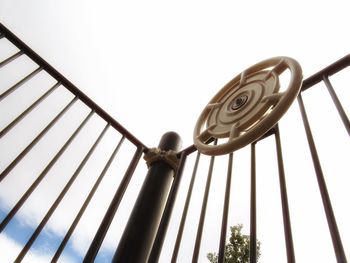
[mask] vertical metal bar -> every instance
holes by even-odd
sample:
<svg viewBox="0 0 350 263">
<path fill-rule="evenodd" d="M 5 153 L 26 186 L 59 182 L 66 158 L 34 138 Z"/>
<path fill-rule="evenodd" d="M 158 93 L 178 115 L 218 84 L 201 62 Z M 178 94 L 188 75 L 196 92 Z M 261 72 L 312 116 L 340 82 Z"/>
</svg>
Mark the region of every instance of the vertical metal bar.
<svg viewBox="0 0 350 263">
<path fill-rule="evenodd" d="M 84 262 L 88 263 L 93 262 L 97 254 L 112 221 L 122 199 L 128 185 L 135 170 L 144 150 L 143 146 L 139 146 L 136 151 L 130 163 L 120 184 L 112 200 L 96 234 L 84 258 Z"/>
<path fill-rule="evenodd" d="M 285 241 L 287 257 L 289 263 L 295 263 L 295 258 L 293 240 L 292 234 L 290 217 L 288 201 L 287 192 L 286 182 L 285 177 L 283 160 L 281 144 L 279 129 L 278 124 L 275 127 L 275 139 L 277 156 L 278 164 L 279 175 L 280 189 L 282 209 L 284 228 Z"/>
<path fill-rule="evenodd" d="M 232 171 L 233 153 L 230 153 L 229 156 L 227 174 L 225 192 L 224 202 L 222 219 L 221 230 L 218 258 L 218 263 L 224 263 L 225 261 L 225 252 L 226 242 L 227 226 L 229 207 L 230 197 L 231 185 Z"/>
<path fill-rule="evenodd" d="M 256 263 L 257 261 L 257 240 L 256 229 L 257 231 L 256 222 L 256 154 L 255 147 L 256 143 L 254 141 L 251 145 L 251 186 L 250 193 L 251 191 L 250 204 L 250 256 L 249 254 L 250 263 Z"/>
<path fill-rule="evenodd" d="M 327 75 L 323 75 L 323 80 L 326 85 L 327 88 L 334 103 L 342 120 L 345 127 L 349 135 L 350 135 L 350 123 L 348 118 L 340 102 L 332 85 Z"/>
<path fill-rule="evenodd" d="M 15 262 L 21 262 L 38 236 L 60 203 L 72 185 L 82 169 L 85 165 L 89 159 L 104 135 L 110 125 L 111 124 L 107 124 L 101 133 L 88 152 L 76 170 L 52 205 L 40 223 L 37 227 L 32 235 L 25 245 L 16 259 Z"/>
<path fill-rule="evenodd" d="M 32 193 L 40 183 L 53 166 L 65 151 L 77 135 L 85 125 L 90 118 L 93 114 L 95 112 L 91 111 L 90 113 L 84 120 L 71 136 L 61 148 L 59 151 L 45 168 L 40 174 L 37 178 L 27 190 L 16 204 L 7 215 L 1 223 L 0 226 L 0 233 L 1 233 L 14 216 L 26 201 Z"/>
<path fill-rule="evenodd" d="M 316 175 L 322 200 L 327 220 L 331 236 L 336 257 L 338 263 L 343 263 L 347 262 L 341 239 L 334 214 L 330 199 L 320 163 L 310 127 L 301 94 L 298 95 L 298 101 L 300 109 L 309 146 L 311 155 L 313 162 Z"/>
<path fill-rule="evenodd" d="M 77 101 L 78 97 L 74 97 L 61 111 L 35 138 L 9 165 L 0 175 L 0 183 L 7 175 L 21 160 L 36 144 L 52 127 L 69 109 L 73 104 Z"/>
<path fill-rule="evenodd" d="M 161 221 L 160 222 L 156 237 L 154 242 L 152 248 L 148 261 L 151 262 L 158 262 L 165 236 L 168 226 L 177 194 L 182 177 L 183 171 L 185 164 L 187 155 L 182 151 L 181 155 L 178 168 L 175 174 L 175 178 L 170 191 Z"/>
<path fill-rule="evenodd" d="M 189 186 L 185 203 L 180 223 L 173 252 L 171 262 L 174 263 L 176 262 L 181 242 L 185 223 L 187 216 L 190 201 L 191 201 L 192 192 L 196 175 L 198 167 L 200 157 L 200 153 L 198 151 L 192 174 L 191 180 Z"/>
<path fill-rule="evenodd" d="M 123 142 L 125 138 L 124 135 L 120 140 L 115 149 L 112 153 L 110 157 L 100 175 L 96 181 L 94 185 L 90 191 L 86 199 L 80 209 L 74 220 L 62 241 L 53 258 L 52 258 L 51 262 L 57 262 L 68 241 L 75 229 L 86 209 L 94 195 L 97 189 L 105 175 L 115 157 Z"/>
<path fill-rule="evenodd" d="M 21 50 L 19 51 L 13 55 L 4 60 L 5 61 L 0 62 L 0 68 L 6 65 L 14 60 L 24 54 L 25 53 Z"/>
<path fill-rule="evenodd" d="M 17 117 L 0 132 L 0 139 L 10 130 L 18 123 L 29 113 L 40 103 L 57 88 L 61 84 L 58 82 L 54 85 L 39 98 L 31 105 Z"/>
<path fill-rule="evenodd" d="M 7 90 L 0 95 L 0 101 L 2 100 L 17 89 L 18 88 L 32 78 L 42 70 L 42 67 L 38 67 L 38 68 L 22 79 Z"/>
<path fill-rule="evenodd" d="M 203 198 L 201 211 L 200 218 L 197 230 L 195 245 L 192 257 L 192 261 L 193 263 L 198 262 L 198 257 L 200 249 L 201 242 L 203 229 L 205 218 L 206 211 L 208 198 L 209 194 L 213 169 L 214 164 L 215 156 L 211 156 L 207 180 L 206 184 L 205 191 Z M 214 144 L 215 146 L 217 143 L 217 139 L 215 139 Z"/>
<path fill-rule="evenodd" d="M 168 163 L 160 159 L 149 164 L 149 169 L 125 228 L 113 258 L 112 262 L 134 263 L 135 262 L 147 262 L 156 236 L 169 192 L 175 173 L 174 168 Z M 181 140 L 178 134 L 174 132 L 168 132 L 163 135 L 157 148 L 163 151 L 167 151 L 171 150 L 177 152 L 181 146 Z"/>
</svg>

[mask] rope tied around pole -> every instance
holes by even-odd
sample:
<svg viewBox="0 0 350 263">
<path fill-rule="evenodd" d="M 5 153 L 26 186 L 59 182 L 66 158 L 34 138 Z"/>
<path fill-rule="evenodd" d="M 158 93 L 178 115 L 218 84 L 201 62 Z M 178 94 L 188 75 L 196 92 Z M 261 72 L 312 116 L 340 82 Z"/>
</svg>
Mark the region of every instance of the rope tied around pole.
<svg viewBox="0 0 350 263">
<path fill-rule="evenodd" d="M 162 161 L 168 164 L 175 171 L 177 170 L 179 162 L 179 160 L 177 156 L 177 152 L 173 150 L 167 150 L 169 151 L 162 150 L 159 148 L 150 148 L 144 156 L 144 160 L 145 160 L 148 167 L 149 168 L 151 164 L 157 161 Z"/>
</svg>

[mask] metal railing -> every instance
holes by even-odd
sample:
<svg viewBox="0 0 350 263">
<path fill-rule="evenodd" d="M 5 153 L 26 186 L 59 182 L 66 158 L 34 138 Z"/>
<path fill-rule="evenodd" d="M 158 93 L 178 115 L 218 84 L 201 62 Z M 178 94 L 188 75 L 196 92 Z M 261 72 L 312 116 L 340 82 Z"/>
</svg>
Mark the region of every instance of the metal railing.
<svg viewBox="0 0 350 263">
<path fill-rule="evenodd" d="M 126 191 L 131 187 L 130 182 L 136 169 L 140 167 L 139 162 L 142 154 L 150 152 L 148 148 L 63 76 L 1 24 L 0 25 L 0 41 L 7 41 L 17 48 L 0 62 L 0 71 L 13 64 L 24 56 L 34 64 L 33 68 L 7 87 L 1 87 L 0 105 L 11 95 L 20 96 L 24 86 L 34 80 L 44 71 L 52 80 L 51 87 L 40 94 L 20 113 L 4 123 L 0 133 L 0 138 L 6 147 L 1 149 L 1 162 L 0 187 L 10 177 L 16 177 L 16 168 L 26 161 L 35 149 L 62 120 L 80 103 L 87 109 L 80 121 L 67 138 L 41 170 L 23 189 L 22 194 L 13 202 L 4 215 L 0 224 L 0 233 L 4 232 L 22 208 L 27 204 L 48 175 L 57 165 L 64 170 L 64 164 L 60 163 L 68 150 L 74 146 L 79 149 L 79 144 L 73 144 L 94 118 L 102 121 L 101 128 L 89 126 L 95 133 L 93 144 L 83 137 L 82 142 L 90 146 L 85 151 L 75 169 L 43 215 L 15 258 L 16 263 L 24 259 L 68 194 L 84 169 L 88 164 L 109 130 L 114 130 L 113 147 L 109 156 L 105 157 L 105 162 L 79 206 L 60 240 L 56 250 L 52 254 L 50 260 L 56 263 L 61 256 L 109 170 L 113 162 L 119 158 L 118 152 L 127 141 L 131 143 L 127 151 L 134 151 L 128 160 L 121 157 L 121 162 L 127 165 L 92 239 L 81 260 L 88 262 L 94 261 L 99 252 L 122 201 L 128 203 L 130 208 L 134 202 L 123 198 Z M 143 252 L 126 250 L 131 254 L 142 253 L 145 261 L 156 262 L 161 258 L 167 262 L 179 262 L 179 255 L 186 225 L 190 224 L 188 217 L 190 206 L 193 199 L 196 177 L 200 165 L 204 166 L 208 165 L 206 182 L 202 185 L 203 196 L 199 203 L 201 208 L 194 225 L 198 220 L 192 252 L 187 261 L 198 262 L 203 238 L 203 231 L 207 215 L 208 202 L 213 178 L 214 165 L 219 157 L 211 157 L 205 162 L 200 160 L 204 158 L 193 145 L 177 153 L 178 165 L 168 193 L 165 194 L 164 205 L 160 207 L 161 217 L 153 227 L 156 231 L 150 236 L 141 236 L 137 239 L 151 238 L 150 246 Z M 329 77 L 341 71 L 350 65 L 350 54 L 303 81 L 302 92 L 297 98 L 324 210 L 337 262 L 347 262 L 340 234 L 337 225 L 319 157 L 304 104 L 302 93 L 323 81 L 348 134 L 350 134 L 350 123 L 345 111 L 331 83 Z M 256 145 L 267 138 L 274 137 L 276 151 L 285 247 L 287 262 L 295 262 L 296 258 L 294 250 L 293 235 L 286 180 L 279 125 L 277 125 L 264 136 L 250 145 L 250 241 L 250 262 L 257 262 L 257 225 L 258 219 L 257 210 Z M 35 124 L 21 124 L 38 111 L 48 111 L 42 104 L 61 89 L 66 89 L 72 94 L 50 120 L 38 131 L 32 137 L 31 141 L 23 146 L 15 146 L 15 139 Z M 236 152 L 220 158 L 228 158 L 226 177 L 223 188 L 224 194 L 221 214 L 218 249 L 218 262 L 224 262 L 224 256 L 232 191 L 233 157 Z M 12 159 L 6 157 L 13 147 L 19 149 Z M 194 158 L 193 167 L 185 165 L 187 158 Z M 172 213 L 176 205 L 182 215 Z M 183 199 L 177 197 L 181 188 Z M 186 174 L 187 187 L 182 181 Z M 173 231 L 172 235 L 168 231 L 170 224 Z M 142 173 L 146 173 L 147 169 L 144 164 Z M 1 112 L 1 116 L 6 116 L 8 112 Z M 122 238 L 126 235 L 132 235 L 129 231 Z M 116 239 L 115 246 L 120 242 Z M 171 241 L 166 240 L 171 235 Z M 12 133 L 15 138 L 10 139 Z M 116 253 L 114 261 L 118 258 Z M 167 255 L 163 256 L 165 250 Z"/>
<path fill-rule="evenodd" d="M 5 140 L 8 133 L 25 118 L 49 96 L 59 87 L 69 90 L 73 95 L 68 102 L 58 113 L 33 139 L 30 143 L 26 145 L 16 157 L 6 166 L 1 166 L 0 182 L 7 178 L 11 173 L 40 141 L 44 139 L 45 135 L 80 101 L 89 108 L 88 114 L 86 114 L 81 122 L 49 162 L 2 220 L 0 224 L 0 232 L 3 232 L 16 214 L 27 201 L 40 184 L 82 131 L 93 116 L 97 116 L 106 124 L 86 154 L 81 160 L 78 166 L 47 212 L 18 255 L 15 261 L 21 261 L 25 256 L 69 190 L 81 171 L 90 159 L 96 148 L 106 134 L 107 130 L 113 128 L 120 136 L 120 140 L 114 143 L 115 147 L 99 176 L 96 180 L 94 184 L 55 253 L 53 257 L 53 261 L 57 261 L 62 252 L 104 177 L 109 167 L 116 157 L 118 151 L 126 140 L 134 145 L 134 154 L 130 160 L 123 160 L 129 163 L 121 181 L 106 212 L 101 224 L 91 245 L 91 247 L 97 252 L 116 212 L 135 170 L 143 153 L 149 149 L 121 125 L 96 104 L 32 50 L 2 25 L 0 23 L 0 29 L 2 41 L 7 39 L 20 50 L 13 55 L 0 62 L 0 69 L 6 66 L 22 56 L 26 56 L 32 60 L 36 65 L 35 69 L 8 88 L 3 90 L 0 96 L 1 102 L 8 96 L 16 91 L 43 71 L 47 73 L 57 82 L 12 121 L 3 128 L 0 133 L 0 139 Z M 2 155 L 6 153 L 9 149 L 1 148 Z M 1 112 L 2 117 L 7 113 Z M 45 107 L 39 110 L 45 110 Z"/>
</svg>

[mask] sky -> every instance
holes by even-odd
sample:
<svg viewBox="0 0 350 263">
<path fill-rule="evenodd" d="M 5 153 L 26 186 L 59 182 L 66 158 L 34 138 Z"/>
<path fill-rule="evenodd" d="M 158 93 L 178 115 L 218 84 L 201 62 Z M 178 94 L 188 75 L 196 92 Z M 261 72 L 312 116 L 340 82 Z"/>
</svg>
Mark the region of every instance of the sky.
<svg viewBox="0 0 350 263">
<path fill-rule="evenodd" d="M 298 61 L 307 77 L 349 53 L 350 39 L 347 26 L 350 21 L 348 14 L 349 5 L 348 1 L 219 1 L 215 3 L 211 1 L 130 1 L 126 3 L 113 1 L 39 1 L 31 2 L 0 0 L 0 21 L 150 148 L 154 147 L 163 133 L 173 130 L 179 133 L 183 141 L 183 148 L 191 145 L 194 126 L 201 111 L 221 87 L 249 66 L 267 58 L 278 56 L 290 56 Z M 295 102 L 280 122 L 290 203 L 297 262 L 308 262 L 318 256 L 317 262 L 335 262 L 332 252 L 313 171 L 299 112 Z M 350 219 L 344 203 L 350 196 L 345 187 L 349 182 L 345 156 L 349 153 L 348 135 L 343 130 L 325 89 L 306 91 L 304 98 L 322 161 L 341 232 L 350 233 L 349 226 Z M 259 216 L 258 234 L 263 245 L 261 262 L 283 262 L 284 248 L 280 241 L 283 237 L 280 212 L 268 212 L 279 211 L 279 195 L 276 178 L 276 167 L 273 140 L 269 138 L 258 144 L 258 211 Z M 249 234 L 249 187 L 249 149 L 245 148 L 235 154 L 231 204 L 229 224 L 244 223 L 246 230 Z M 226 159 L 218 157 L 207 212 L 212 215 L 206 218 L 200 261 L 205 262 L 205 253 L 216 250 L 221 213 L 215 210 L 215 201 L 223 190 Z M 1 236 L 2 251 L 17 251 L 23 242 L 18 234 L 20 227 L 27 229 L 35 225 L 47 206 L 43 205 L 38 192 L 35 209 L 23 209 L 11 229 Z M 69 247 L 73 250 L 62 260 L 75 261 L 74 256 L 83 252 L 94 231 L 86 231 L 83 224 L 90 224 L 93 220 L 84 222 Z M 10 194 L 15 181 L 8 180 L 2 190 L 0 210 L 2 214 L 17 200 L 20 192 Z M 45 233 L 52 237 L 61 236 L 69 222 L 69 216 L 57 214 Z M 178 262 L 189 262 L 195 228 L 188 224 Z M 196 180 L 197 195 L 193 197 L 189 218 L 197 219 L 206 176 L 199 176 Z M 350 74 L 341 74 L 333 79 L 345 108 L 348 113 L 350 93 L 343 87 Z M 53 112 L 70 99 L 70 94 L 59 88 L 50 99 L 58 105 Z M 35 97 L 54 83 L 52 79 L 42 75 L 37 89 L 25 95 Z M 18 101 L 15 97 L 8 99 L 6 109 L 11 109 L 11 114 L 1 114 L 1 124 L 6 123 L 19 112 L 12 110 Z M 189 182 L 194 156 L 190 156 L 183 182 L 184 190 Z M 61 135 L 63 141 L 76 126 L 79 120 L 65 119 L 70 128 Z M 185 190 L 181 191 L 173 214 L 179 214 L 185 197 Z M 94 119 L 92 125 L 95 133 L 85 135 L 93 138 L 102 129 L 104 124 Z M 83 105 L 78 105 L 74 116 L 81 119 L 88 111 Z M 111 235 L 104 246 L 108 252 L 115 246 L 115 236 Z M 46 255 L 38 247 L 31 255 L 46 262 Z M 199 174 L 206 174 L 208 157 L 203 156 Z M 112 146 L 107 141 L 102 143 L 100 151 L 112 152 Z M 350 235 L 344 234 L 344 246 L 349 257 Z M 169 232 L 175 233 L 178 220 L 173 218 Z M 2 149 L 1 157 L 5 164 L 11 158 Z M 165 249 L 160 261 L 166 262 L 170 249 Z M 169 234 L 164 246 L 171 246 L 173 234 Z M 119 181 L 111 176 L 112 170 L 107 177 L 116 185 Z M 135 191 L 140 187 L 142 180 L 135 180 Z M 127 205 L 120 214 L 126 221 Z M 63 130 L 58 128 L 52 134 L 52 139 Z M 130 156 L 130 145 L 124 149 L 124 154 Z M 116 135 L 108 131 L 109 140 L 113 141 Z M 18 142 L 8 139 L 7 147 Z M 48 187 L 58 182 L 46 180 Z M 304 242 L 317 236 L 317 242 Z M 34 178 L 36 170 L 33 168 L 29 177 Z M 28 184 L 24 180 L 20 189 L 25 189 Z M 126 167 L 112 166 L 122 172 Z M 77 142 L 84 152 L 89 145 L 83 146 Z M 114 230 L 120 235 L 121 225 Z M 50 158 L 49 154 L 35 158 Z M 6 263 L 6 253 L 0 253 Z M 52 146 L 52 154 L 59 146 Z M 42 187 L 42 194 L 50 195 Z M 112 194 L 112 185 L 107 198 Z"/>
</svg>

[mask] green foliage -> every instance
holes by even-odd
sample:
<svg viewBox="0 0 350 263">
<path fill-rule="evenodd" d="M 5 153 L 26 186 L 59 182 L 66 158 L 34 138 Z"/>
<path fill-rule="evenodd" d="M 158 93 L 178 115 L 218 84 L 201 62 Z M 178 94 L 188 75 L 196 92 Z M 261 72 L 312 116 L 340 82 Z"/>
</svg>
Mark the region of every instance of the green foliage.
<svg viewBox="0 0 350 263">
<path fill-rule="evenodd" d="M 229 243 L 226 244 L 225 249 L 225 263 L 248 263 L 249 261 L 250 241 L 250 237 L 241 233 L 243 226 L 241 223 L 232 227 L 230 227 L 231 235 L 229 239 Z M 212 263 L 218 263 L 218 253 L 208 253 L 207 256 L 208 260 Z M 261 245 L 259 241 L 257 241 L 257 260 L 260 256 L 260 247 Z"/>
</svg>

